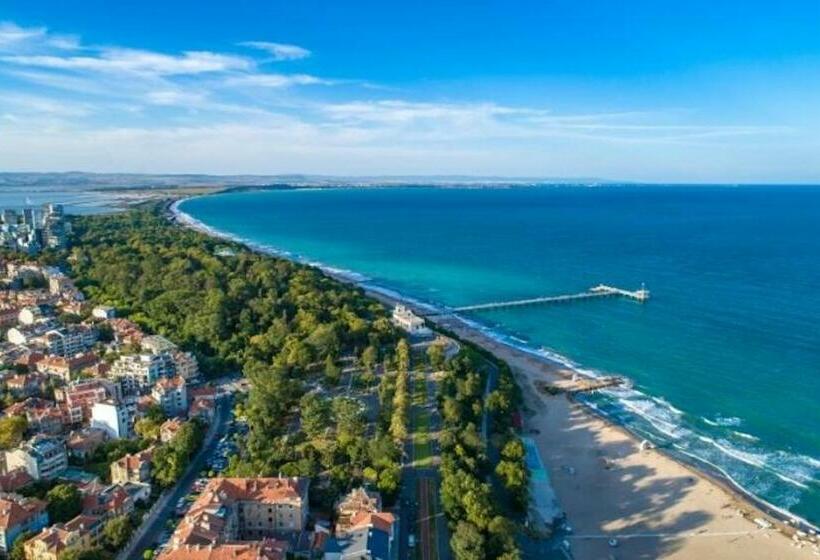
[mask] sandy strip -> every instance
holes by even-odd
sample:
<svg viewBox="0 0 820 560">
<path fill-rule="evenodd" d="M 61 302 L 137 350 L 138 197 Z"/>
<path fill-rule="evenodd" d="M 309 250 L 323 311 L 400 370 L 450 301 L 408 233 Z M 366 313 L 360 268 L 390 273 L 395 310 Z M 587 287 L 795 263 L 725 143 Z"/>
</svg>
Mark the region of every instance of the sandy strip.
<svg viewBox="0 0 820 560">
<path fill-rule="evenodd" d="M 791 529 L 764 514 L 747 501 L 717 481 L 655 450 L 640 450 L 640 442 L 625 430 L 592 414 L 584 407 L 563 396 L 547 396 L 535 388 L 535 380 L 555 381 L 571 376 L 573 372 L 557 364 L 501 343 L 455 319 L 441 317 L 434 320 L 463 338 L 483 347 L 508 363 L 514 371 L 525 396 L 525 429 L 539 431 L 532 434 L 573 532 L 568 538 L 574 559 L 647 559 L 652 558 L 754 560 L 792 558 L 820 558 L 812 545 L 797 546 L 784 532 L 792 533 Z M 762 529 L 753 522 L 754 518 L 764 518 L 775 526 L 771 529 Z M 609 545 L 610 538 L 618 539 L 617 548 Z"/>
</svg>

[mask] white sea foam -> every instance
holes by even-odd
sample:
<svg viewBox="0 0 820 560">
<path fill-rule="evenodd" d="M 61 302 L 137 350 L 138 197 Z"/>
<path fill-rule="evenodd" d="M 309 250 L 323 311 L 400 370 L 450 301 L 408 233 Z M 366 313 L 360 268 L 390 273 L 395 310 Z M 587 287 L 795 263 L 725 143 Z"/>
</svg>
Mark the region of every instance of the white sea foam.
<svg viewBox="0 0 820 560">
<path fill-rule="evenodd" d="M 740 438 L 744 439 L 748 441 L 757 442 L 759 441 L 759 438 L 753 435 L 744 432 L 736 431 L 732 431 L 732 434 Z"/>
</svg>

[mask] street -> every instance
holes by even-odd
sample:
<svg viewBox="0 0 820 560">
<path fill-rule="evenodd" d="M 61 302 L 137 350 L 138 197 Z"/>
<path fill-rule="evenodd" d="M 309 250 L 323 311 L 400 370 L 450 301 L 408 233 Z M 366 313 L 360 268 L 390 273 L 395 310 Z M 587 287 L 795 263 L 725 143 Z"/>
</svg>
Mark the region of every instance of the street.
<svg viewBox="0 0 820 560">
<path fill-rule="evenodd" d="M 233 400 L 229 397 L 222 397 L 217 402 L 214 421 L 210 427 L 200 450 L 188 466 L 178 484 L 160 496 L 158 505 L 136 531 L 135 536 L 126 547 L 117 556 L 117 560 L 127 560 L 140 558 L 145 549 L 155 548 L 157 537 L 164 531 L 166 522 L 171 518 L 176 502 L 189 493 L 199 473 L 204 467 L 206 458 L 214 452 L 215 445 L 219 438 L 226 433 L 226 428 Z"/>
</svg>

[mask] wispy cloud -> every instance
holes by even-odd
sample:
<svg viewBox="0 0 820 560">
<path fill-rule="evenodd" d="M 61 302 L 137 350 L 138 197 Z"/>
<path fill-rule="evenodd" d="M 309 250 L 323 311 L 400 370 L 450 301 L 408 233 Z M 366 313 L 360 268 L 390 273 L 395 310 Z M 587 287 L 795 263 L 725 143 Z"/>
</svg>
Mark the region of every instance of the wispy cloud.
<svg viewBox="0 0 820 560">
<path fill-rule="evenodd" d="M 451 99 L 425 98 L 410 87 L 380 89 L 364 79 L 329 78 L 320 74 L 272 72 L 267 62 L 304 59 L 312 53 L 296 45 L 255 41 L 240 43 L 251 50 L 237 54 L 235 44 L 224 49 L 163 52 L 120 46 L 87 45 L 74 36 L 53 33 L 45 27 L 27 28 L 0 22 L 0 167 L 19 167 L 21 163 L 41 161 L 41 167 L 102 169 L 97 155 L 105 152 L 108 170 L 244 172 L 399 173 L 462 173 L 610 175 L 605 169 L 595 169 L 595 161 L 608 162 L 612 169 L 639 153 L 663 150 L 689 158 L 730 148 L 730 140 L 745 137 L 761 140 L 787 137 L 795 131 L 785 126 L 698 121 L 695 113 L 677 110 L 556 112 L 538 104 L 518 105 L 502 102 L 503 97 L 485 101 L 462 101 L 455 90 Z"/>
<path fill-rule="evenodd" d="M 306 58 L 312 55 L 310 50 L 296 45 L 261 41 L 246 41 L 239 44 L 242 46 L 264 51 L 270 54 L 275 61 L 297 60 Z"/>
<path fill-rule="evenodd" d="M 79 42 L 76 37 L 69 35 L 61 35 L 49 33 L 48 29 L 44 27 L 35 27 L 27 28 L 21 27 L 11 22 L 0 22 L 0 52 L 7 51 L 23 50 L 32 46 L 46 46 L 57 49 L 72 50 L 79 47 Z"/>
<path fill-rule="evenodd" d="M 245 86 L 265 88 L 284 88 L 299 85 L 330 85 L 335 82 L 306 74 L 267 74 L 248 74 L 230 77 L 224 82 L 230 86 Z"/>
<path fill-rule="evenodd" d="M 96 56 L 75 56 L 29 55 L 6 56 L 1 59 L 8 63 L 22 66 L 68 70 L 132 73 L 163 76 L 174 75 L 186 75 L 213 72 L 225 72 L 235 70 L 248 70 L 254 66 L 253 61 L 240 57 L 203 51 L 193 51 L 185 52 L 180 55 L 170 55 L 147 51 L 116 48 L 118 49 L 104 49 Z"/>
</svg>

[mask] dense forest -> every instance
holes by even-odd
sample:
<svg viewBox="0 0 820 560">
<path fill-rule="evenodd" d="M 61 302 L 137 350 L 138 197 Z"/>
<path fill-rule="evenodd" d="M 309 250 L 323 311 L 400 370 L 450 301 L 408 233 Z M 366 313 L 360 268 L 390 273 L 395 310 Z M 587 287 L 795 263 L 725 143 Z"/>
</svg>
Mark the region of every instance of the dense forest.
<svg viewBox="0 0 820 560">
<path fill-rule="evenodd" d="M 348 486 L 364 479 L 371 479 L 389 498 L 399 488 L 399 442 L 380 429 L 365 440 L 362 408 L 354 398 L 318 396 L 311 388 L 338 384 L 344 366 L 363 364 L 362 384 L 372 382 L 376 358 L 390 362 L 398 337 L 382 305 L 313 268 L 253 252 L 240 245 L 227 243 L 170 223 L 158 207 L 112 215 L 75 218 L 74 239 L 67 261 L 77 286 L 95 303 L 113 305 L 118 313 L 194 352 L 209 375 L 240 372 L 252 382 L 249 394 L 239 399 L 237 409 L 251 429 L 240 454 L 232 457 L 227 473 L 240 476 L 285 474 L 323 477 L 328 481 L 311 496 L 327 507 Z M 403 340 L 397 347 L 406 351 Z"/>
<path fill-rule="evenodd" d="M 217 256 L 217 250 L 226 243 L 200 233 L 173 225 L 162 215 L 160 207 L 111 215 L 74 218 L 74 242 L 68 260 L 77 285 L 93 301 L 110 305 L 150 331 L 167 336 L 185 348 L 195 352 L 206 372 L 214 374 L 232 371 L 247 363 L 274 364 L 280 368 L 304 368 L 312 363 L 375 344 L 392 341 L 395 335 L 383 307 L 358 290 L 331 279 L 316 269 L 252 252 L 238 245 L 231 247 L 233 256 Z"/>
</svg>

